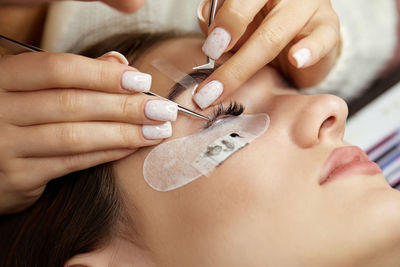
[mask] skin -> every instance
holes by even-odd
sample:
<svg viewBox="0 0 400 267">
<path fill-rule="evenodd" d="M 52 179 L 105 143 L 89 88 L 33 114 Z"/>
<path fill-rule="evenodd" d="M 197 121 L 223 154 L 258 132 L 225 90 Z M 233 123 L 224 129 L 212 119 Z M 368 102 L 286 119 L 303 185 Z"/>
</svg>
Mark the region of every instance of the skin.
<svg viewBox="0 0 400 267">
<path fill-rule="evenodd" d="M 137 70 L 118 64 L 103 64 L 74 55 L 57 53 L 43 53 L 38 55 L 26 54 L 15 56 L 0 56 L 0 129 L 6 142 L 0 142 L 0 214 L 18 212 L 30 206 L 40 196 L 48 181 L 75 171 L 122 158 L 132 153 L 138 148 L 161 142 L 161 140 L 152 141 L 146 140 L 138 129 L 144 124 L 160 124 L 144 117 L 142 106 L 150 97 L 128 95 L 120 89 L 121 74 L 127 70 Z M 232 34 L 235 46 L 241 49 L 214 74 L 214 78 L 220 75 L 224 83 L 237 81 L 235 86 L 227 86 L 225 97 L 230 94 L 229 88 L 236 88 L 277 54 L 283 51 L 287 43 L 326 24 L 331 26 L 328 31 L 324 30 L 305 38 L 316 41 L 316 47 L 325 47 L 327 51 L 321 52 L 321 58 L 313 57 L 312 62 L 321 62 L 304 72 L 295 70 L 285 57 L 276 63 L 282 71 L 294 80 L 302 80 L 311 83 L 316 83 L 328 73 L 335 62 L 338 32 L 331 31 L 338 28 L 337 18 L 330 8 L 329 0 L 310 0 L 305 2 L 307 5 L 293 1 L 260 1 L 252 0 L 237 20 L 232 12 L 243 5 L 237 0 L 227 0 L 221 8 L 211 29 L 218 26 L 227 28 Z M 45 0 L 0 0 L 0 17 L 4 18 L 7 24 L 16 25 L 3 32 L 16 39 L 33 44 L 39 43 L 47 8 Z M 145 0 L 104 0 L 103 2 L 124 12 L 134 12 L 144 4 Z M 287 26 L 281 35 L 275 37 L 272 47 L 265 43 L 258 32 L 265 30 L 267 24 L 270 33 L 280 33 L 278 26 L 283 20 Z M 318 7 L 318 11 L 303 29 L 293 28 L 309 17 L 311 11 Z M 255 61 L 243 55 L 254 56 L 253 52 L 269 51 L 265 61 L 258 61 L 264 56 L 258 54 Z M 238 72 L 236 67 L 246 62 L 252 63 Z M 26 29 L 25 24 L 37 29 L 37 35 Z M 110 122 L 98 124 L 91 123 L 105 118 Z M 94 133 L 105 133 L 97 139 L 90 138 Z M 277 16 L 263 18 L 265 14 L 273 14 L 276 10 Z M 296 13 L 290 21 L 286 20 L 288 14 Z M 101 61 L 110 61 L 113 57 L 101 57 Z M 248 27 L 252 17 L 257 14 L 257 19 Z M 56 121 L 47 115 L 58 114 Z M 298 12 L 299 5 L 307 12 Z M 88 90 L 103 93 L 93 95 Z M 249 49 L 250 44 L 256 45 L 256 49 Z M 243 30 L 249 28 L 248 32 L 242 35 Z M 235 58 L 241 62 L 232 64 Z M 232 21 L 239 22 L 234 28 Z M 97 106 L 98 102 L 104 103 L 102 107 Z M 114 94 L 126 94 L 121 97 Z"/>
<path fill-rule="evenodd" d="M 210 34 L 214 29 L 219 27 L 224 29 L 231 34 L 231 41 L 225 51 L 235 53 L 230 59 L 199 86 L 198 90 L 210 82 L 216 80 L 221 82 L 224 86 L 224 92 L 216 102 L 223 100 L 229 96 L 252 76 L 266 65 L 272 63 L 284 73 L 297 86 L 301 88 L 313 86 L 325 78 L 335 63 L 341 47 L 340 36 L 340 25 L 338 17 L 329 0 L 250 0 L 244 5 L 242 0 L 219 0 L 220 5 L 213 23 L 208 27 L 210 0 L 204 0 L 199 9 L 199 19 L 202 30 L 206 34 Z M 298 66 L 294 56 L 297 51 L 304 48 L 309 49 L 311 56 L 308 62 L 303 66 Z"/>
<path fill-rule="evenodd" d="M 130 216 L 134 223 L 120 229 L 125 238 L 115 237 L 103 249 L 73 258 L 67 265 L 79 264 L 90 267 L 94 259 L 104 258 L 100 266 L 111 264 L 118 266 L 139 261 L 142 266 L 397 266 L 400 259 L 400 232 L 398 228 L 400 221 L 400 193 L 387 184 L 382 174 L 370 175 L 348 175 L 321 186 L 318 181 L 325 161 L 335 148 L 349 146 L 343 139 L 348 108 L 341 99 L 331 95 L 303 96 L 287 87 L 278 73 L 269 67 L 265 67 L 233 94 L 232 99 L 241 103 L 246 107 L 246 113 L 268 113 L 271 119 L 271 125 L 267 132 L 248 146 L 236 153 L 207 177 L 203 177 L 177 190 L 164 193 L 155 191 L 146 184 L 142 175 L 142 164 L 151 148 L 144 148 L 133 155 L 114 164 L 118 182 Z M 169 41 L 157 46 L 135 63 L 158 78 L 158 93 L 165 95 L 173 83 L 147 63 L 155 59 L 163 58 L 181 70 L 188 72 L 203 56 L 200 49 L 203 40 L 195 39 Z M 174 124 L 174 134 L 172 139 L 188 135 L 201 129 L 203 122 L 181 115 Z M 176 100 L 190 108 L 195 108 L 188 90 Z M 210 114 L 213 110 L 207 109 L 202 114 Z M 136 243 L 128 243 L 127 239 L 136 240 Z M 133 234 L 133 225 L 138 234 Z M 191 56 L 181 57 L 182 53 Z"/>
<path fill-rule="evenodd" d="M 7 55 L 0 49 L 0 131 L 2 135 L 0 146 L 0 214 L 19 212 L 33 204 L 41 195 L 47 183 L 51 180 L 69 173 L 123 158 L 135 152 L 136 148 L 156 144 L 162 140 L 147 140 L 142 133 L 142 125 L 152 125 L 164 123 L 147 118 L 144 112 L 146 103 L 157 98 L 122 89 L 121 78 L 126 71 L 139 71 L 132 67 L 126 66 L 121 58 L 105 55 L 95 60 L 72 54 L 58 53 L 25 53 L 18 55 Z M 22 0 L 18 1 L 8 1 L 0 0 L 0 32 L 12 38 L 35 45 L 39 44 L 46 15 L 47 1 Z M 134 12 L 144 4 L 143 0 L 103 1 L 124 12 Z"/>
</svg>

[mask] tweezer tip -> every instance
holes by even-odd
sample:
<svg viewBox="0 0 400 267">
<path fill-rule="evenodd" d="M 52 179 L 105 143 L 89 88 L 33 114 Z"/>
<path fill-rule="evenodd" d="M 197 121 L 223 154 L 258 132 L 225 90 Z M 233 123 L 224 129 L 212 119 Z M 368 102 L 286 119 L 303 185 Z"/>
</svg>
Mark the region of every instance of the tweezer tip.
<svg viewBox="0 0 400 267">
<path fill-rule="evenodd" d="M 199 66 L 194 67 L 193 70 L 199 70 L 214 69 L 215 67 L 215 62 L 214 60 L 210 60 L 210 62 L 206 64 Z"/>
</svg>

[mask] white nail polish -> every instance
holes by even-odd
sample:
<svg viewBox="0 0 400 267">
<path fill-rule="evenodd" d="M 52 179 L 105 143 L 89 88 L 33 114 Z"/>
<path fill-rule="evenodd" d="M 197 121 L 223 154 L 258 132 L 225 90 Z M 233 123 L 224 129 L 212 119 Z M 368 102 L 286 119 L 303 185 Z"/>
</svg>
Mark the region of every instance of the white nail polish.
<svg viewBox="0 0 400 267">
<path fill-rule="evenodd" d="M 201 109 L 204 109 L 210 106 L 216 99 L 220 97 L 223 91 L 223 85 L 221 82 L 217 81 L 212 81 L 203 87 L 198 93 L 194 95 L 194 101 L 198 104 Z"/>
<path fill-rule="evenodd" d="M 172 136 L 172 127 L 171 122 L 166 122 L 166 123 L 159 125 L 146 125 L 142 126 L 142 132 L 144 137 L 149 140 L 163 139 L 168 138 Z"/>
<path fill-rule="evenodd" d="M 225 29 L 218 27 L 217 26 L 210 34 L 206 40 L 202 48 L 203 52 L 208 56 L 213 59 L 216 60 L 222 55 L 229 45 L 231 41 L 231 36 Z"/>
<path fill-rule="evenodd" d="M 170 102 L 162 100 L 151 100 L 146 103 L 145 109 L 145 113 L 147 117 L 147 118 L 160 121 L 176 121 L 177 117 L 178 109 L 177 104 Z"/>
<path fill-rule="evenodd" d="M 152 76 L 148 74 L 132 71 L 126 71 L 122 76 L 122 87 L 127 90 L 131 91 L 142 92 L 146 92 L 150 91 L 151 87 L 152 80 Z"/>
<path fill-rule="evenodd" d="M 116 51 L 111 51 L 107 53 L 102 56 L 103 57 L 112 56 L 118 58 L 121 63 L 125 65 L 129 66 L 129 62 L 126 57 L 122 54 Z"/>
<path fill-rule="evenodd" d="M 300 49 L 296 52 L 295 52 L 293 56 L 295 59 L 297 63 L 297 68 L 301 68 L 307 64 L 310 61 L 311 57 L 311 51 L 307 48 L 304 48 Z"/>
</svg>

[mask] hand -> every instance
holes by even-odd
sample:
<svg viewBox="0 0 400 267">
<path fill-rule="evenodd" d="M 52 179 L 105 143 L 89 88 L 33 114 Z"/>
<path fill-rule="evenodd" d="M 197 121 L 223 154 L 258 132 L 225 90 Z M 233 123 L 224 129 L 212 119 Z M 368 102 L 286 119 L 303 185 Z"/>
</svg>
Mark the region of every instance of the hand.
<svg viewBox="0 0 400 267">
<path fill-rule="evenodd" d="M 123 56 L 114 52 L 102 57 L 98 60 L 70 54 L 44 53 L 28 53 L 15 56 L 0 56 L 0 214 L 19 211 L 27 207 L 37 200 L 50 180 L 73 172 L 107 162 L 117 160 L 132 154 L 137 148 L 157 144 L 171 135 L 171 125 L 168 121 L 175 120 L 177 115 L 176 104 L 134 92 L 134 90 L 145 91 L 150 88 L 151 76 L 139 73 L 133 68 L 121 63 L 127 63 Z"/>
<path fill-rule="evenodd" d="M 145 2 L 145 0 L 103 0 L 100 2 L 103 2 L 112 7 L 118 10 L 129 13 L 135 12 L 141 8 Z M 16 4 L 34 4 L 48 2 L 57 1 L 55 0 L 0 0 L 0 5 L 3 4 L 11 5 Z M 80 0 L 83 1 L 97 1 L 95 0 Z"/>
<path fill-rule="evenodd" d="M 207 22 L 203 19 L 208 17 L 210 1 L 206 0 L 200 7 L 200 24 L 202 29 L 207 31 L 209 35 L 203 47 L 203 51 L 212 58 L 217 59 L 224 53 L 230 51 L 235 54 L 228 60 L 207 79 L 203 82 L 194 99 L 201 108 L 206 108 L 218 99 L 222 100 L 227 97 L 260 69 L 270 62 L 277 67 L 299 87 L 306 87 L 314 85 L 321 81 L 329 72 L 335 63 L 340 49 L 340 27 L 337 15 L 333 9 L 329 0 L 250 0 L 245 3 L 240 0 L 225 0 L 217 12 L 216 18 L 208 31 Z"/>
</svg>

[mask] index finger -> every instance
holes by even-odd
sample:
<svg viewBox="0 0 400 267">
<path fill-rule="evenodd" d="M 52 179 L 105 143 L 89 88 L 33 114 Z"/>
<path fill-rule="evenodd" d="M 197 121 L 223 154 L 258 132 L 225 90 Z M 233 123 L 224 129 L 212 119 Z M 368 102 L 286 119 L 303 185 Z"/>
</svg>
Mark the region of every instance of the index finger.
<svg viewBox="0 0 400 267">
<path fill-rule="evenodd" d="M 194 101 L 198 104 L 200 108 L 205 109 L 218 99 L 223 100 L 231 94 L 259 70 L 273 60 L 288 44 L 304 26 L 315 11 L 316 7 L 305 5 L 299 6 L 296 1 L 285 1 L 277 5 L 267 16 L 260 26 L 240 49 L 227 61 L 203 82 L 199 89 L 194 97 Z"/>
<path fill-rule="evenodd" d="M 36 53 L 26 53 L 13 56 L 5 56 L 0 59 L 0 89 L 8 91 L 30 91 L 55 88 L 76 89 L 83 89 L 116 93 L 126 93 L 130 91 L 143 92 L 149 91 L 151 86 L 151 75 L 138 72 L 133 68 L 119 63 L 93 59 L 78 55 L 61 53 Z"/>
</svg>

